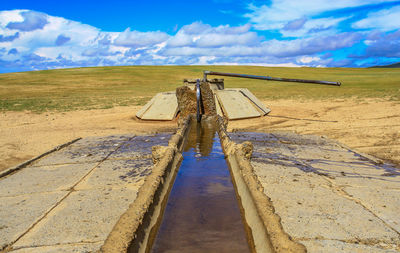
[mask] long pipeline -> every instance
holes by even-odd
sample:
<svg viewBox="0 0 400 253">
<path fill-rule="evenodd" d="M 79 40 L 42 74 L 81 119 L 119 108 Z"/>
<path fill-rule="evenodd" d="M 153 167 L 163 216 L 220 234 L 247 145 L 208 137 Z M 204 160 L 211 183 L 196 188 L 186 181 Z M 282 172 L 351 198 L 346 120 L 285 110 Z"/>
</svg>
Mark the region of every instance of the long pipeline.
<svg viewBox="0 0 400 253">
<path fill-rule="evenodd" d="M 196 94 L 197 110 L 197 122 L 200 122 L 201 120 L 201 96 L 200 85 L 200 81 L 198 78 L 196 81 Z"/>
<path fill-rule="evenodd" d="M 271 81 L 292 82 L 309 83 L 313 83 L 327 85 L 332 85 L 339 86 L 342 84 L 339 82 L 325 81 L 315 80 L 297 79 L 281 78 L 266 76 L 249 75 L 245 74 L 228 73 L 209 71 L 204 71 L 204 80 L 207 80 L 207 75 L 211 75 L 224 76 L 233 77 L 246 78 L 264 80 Z"/>
</svg>

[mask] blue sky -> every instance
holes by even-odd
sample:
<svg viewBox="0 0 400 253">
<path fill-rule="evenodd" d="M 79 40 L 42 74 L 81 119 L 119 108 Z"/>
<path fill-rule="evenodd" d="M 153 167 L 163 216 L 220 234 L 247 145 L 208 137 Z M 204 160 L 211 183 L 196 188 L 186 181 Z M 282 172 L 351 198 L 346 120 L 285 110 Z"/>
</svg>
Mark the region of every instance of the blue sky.
<svg viewBox="0 0 400 253">
<path fill-rule="evenodd" d="M 364 67 L 400 62 L 400 1 L 386 0 L 308 0 L 296 1 L 292 0 L 242 1 L 220 0 L 185 1 L 136 1 L 120 0 L 108 1 L 100 0 L 94 1 L 70 0 L 48 1 L 2 0 L 0 7 L 0 72 L 10 72 L 73 67 L 129 65 L 182 65 L 215 64 L 275 66 L 346 67 Z"/>
</svg>

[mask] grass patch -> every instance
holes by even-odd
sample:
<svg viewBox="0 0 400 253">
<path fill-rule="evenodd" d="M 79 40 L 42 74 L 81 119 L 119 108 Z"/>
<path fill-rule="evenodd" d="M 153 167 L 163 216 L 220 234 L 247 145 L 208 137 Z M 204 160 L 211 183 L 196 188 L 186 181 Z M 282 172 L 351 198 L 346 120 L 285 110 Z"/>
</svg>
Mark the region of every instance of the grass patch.
<svg viewBox="0 0 400 253">
<path fill-rule="evenodd" d="M 33 112 L 82 110 L 100 108 L 109 108 L 115 106 L 143 105 L 153 96 L 159 92 L 172 90 L 181 85 L 184 78 L 202 78 L 202 70 L 211 70 L 216 71 L 291 78 L 312 79 L 343 82 L 341 87 L 294 83 L 269 82 L 257 80 L 224 77 L 226 87 L 240 87 L 247 88 L 261 99 L 273 100 L 278 99 L 325 99 L 354 97 L 359 98 L 385 98 L 395 101 L 400 101 L 400 69 L 392 68 L 361 69 L 347 68 L 284 68 L 241 66 L 124 66 L 120 67 L 105 67 L 83 68 L 51 70 L 16 73 L 0 74 L 0 111 L 21 111 L 28 110 Z"/>
</svg>

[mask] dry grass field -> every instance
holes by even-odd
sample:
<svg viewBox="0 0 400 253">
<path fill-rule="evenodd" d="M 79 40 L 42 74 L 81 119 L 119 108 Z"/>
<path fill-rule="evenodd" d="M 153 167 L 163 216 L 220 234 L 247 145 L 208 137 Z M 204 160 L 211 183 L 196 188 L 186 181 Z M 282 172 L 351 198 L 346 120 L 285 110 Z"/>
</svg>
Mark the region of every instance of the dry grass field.
<svg viewBox="0 0 400 253">
<path fill-rule="evenodd" d="M 134 118 L 135 112 L 157 92 L 172 90 L 181 85 L 184 78 L 202 78 L 202 70 L 207 70 L 291 78 L 314 79 L 343 82 L 341 87 L 324 86 L 315 84 L 286 83 L 234 78 L 225 78 L 225 87 L 246 87 L 273 110 L 267 117 L 229 122 L 229 128 L 251 131 L 293 131 L 299 133 L 326 135 L 362 152 L 400 164 L 400 69 L 393 68 L 365 69 L 333 68 L 276 68 L 241 66 L 127 66 L 125 67 L 106 67 L 66 69 L 17 73 L 0 74 L 0 155 L 0 170 L 13 166 L 74 138 L 80 137 L 121 133 L 142 133 L 171 130 L 176 126 L 176 122 L 140 122 Z"/>
</svg>

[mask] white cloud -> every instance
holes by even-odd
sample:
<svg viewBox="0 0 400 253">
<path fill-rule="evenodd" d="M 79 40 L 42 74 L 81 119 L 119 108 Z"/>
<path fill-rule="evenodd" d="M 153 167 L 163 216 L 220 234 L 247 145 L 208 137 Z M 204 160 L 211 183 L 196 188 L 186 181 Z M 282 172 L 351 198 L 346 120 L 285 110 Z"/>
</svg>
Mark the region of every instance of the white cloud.
<svg viewBox="0 0 400 253">
<path fill-rule="evenodd" d="M 376 12 L 372 12 L 368 14 L 367 18 L 361 20 L 356 22 L 352 25 L 353 28 L 364 29 L 371 29 L 390 30 L 399 29 L 400 27 L 400 6 L 397 6 L 392 8 L 388 9 L 381 10 Z"/>
<path fill-rule="evenodd" d="M 333 1 L 327 0 L 304 0 L 300 1 L 286 0 L 272 0 L 270 4 L 259 6 L 249 5 L 250 13 L 245 14 L 245 17 L 249 18 L 250 22 L 253 23 L 255 28 L 261 30 L 279 30 L 285 27 L 290 22 L 305 17 L 309 17 L 329 11 L 332 11 L 344 8 L 364 6 L 370 4 L 375 4 L 387 2 L 394 2 L 394 0 L 337 0 Z M 321 25 L 327 26 L 321 22 L 324 20 L 320 20 Z"/>
<path fill-rule="evenodd" d="M 259 43 L 260 39 L 260 38 L 256 33 L 252 32 L 247 32 L 243 34 L 226 34 L 212 33 L 206 34 L 200 37 L 196 42 L 196 46 L 201 47 L 215 47 L 233 45 L 254 45 Z"/>
<path fill-rule="evenodd" d="M 251 26 L 250 24 L 245 24 L 245 25 L 234 27 L 232 27 L 228 25 L 223 25 L 219 26 L 214 29 L 213 30 L 220 33 L 229 34 L 240 34 L 248 32 L 250 30 Z"/>
<path fill-rule="evenodd" d="M 310 19 L 305 22 L 302 27 L 296 30 L 291 30 L 283 29 L 279 32 L 285 37 L 310 37 L 315 36 L 316 33 L 318 33 L 318 36 L 327 35 L 335 33 L 338 33 L 336 27 L 341 21 L 345 20 L 350 17 L 346 17 L 342 18 L 326 18 Z"/>
<path fill-rule="evenodd" d="M 188 46 L 197 47 L 217 47 L 231 45 L 244 45 L 257 44 L 262 39 L 254 32 L 249 32 L 251 26 L 250 24 L 234 27 L 227 25 L 223 25 L 215 27 L 199 22 L 195 22 L 191 24 L 184 26 L 179 30 L 175 36 L 171 37 L 168 41 L 167 46 L 172 47 L 190 47 Z"/>
<path fill-rule="evenodd" d="M 365 51 L 362 55 L 352 56 L 354 57 L 362 59 L 375 58 L 379 58 L 383 57 L 387 59 L 394 58 L 400 58 L 400 29 L 393 32 L 386 33 L 380 32 L 382 33 L 375 33 L 368 37 L 370 39 L 363 42 L 368 46 Z"/>
<path fill-rule="evenodd" d="M 21 31 L 18 39 L 8 43 L 3 43 L 1 44 L 7 48 L 17 48 L 21 54 L 26 54 L 39 53 L 45 57 L 52 56 L 57 57 L 59 53 L 74 54 L 75 50 L 83 51 L 85 46 L 92 44 L 92 40 L 97 37 L 100 31 L 96 28 L 91 26 L 68 20 L 63 18 L 50 16 L 46 15 L 47 24 L 40 28 L 33 31 Z M 20 11 L 16 10 L 11 12 L 9 21 L 6 20 L 9 16 L 10 12 L 0 12 L 1 27 L 0 29 L 7 31 L 12 31 L 13 29 L 7 28 L 7 25 L 18 20 L 23 20 L 22 14 L 27 12 L 26 10 Z M 67 37 L 71 40 L 64 44 L 70 47 L 56 47 L 57 38 L 61 35 Z M 47 52 L 53 52 L 55 51 L 60 52 L 47 55 Z M 20 15 L 21 19 L 17 19 L 18 15 Z"/>
<path fill-rule="evenodd" d="M 297 61 L 304 64 L 305 64 L 313 62 L 317 62 L 321 60 L 321 58 L 317 57 L 304 56 L 302 57 Z"/>
<path fill-rule="evenodd" d="M 187 46 L 191 45 L 194 41 L 194 37 L 193 36 L 180 31 L 174 36 L 172 37 L 168 40 L 168 45 L 172 47 L 178 47 Z"/>
<path fill-rule="evenodd" d="M 211 62 L 215 60 L 217 58 L 214 56 L 200 56 L 197 63 L 195 64 L 198 65 L 207 65 L 211 63 L 212 64 Z"/>
<path fill-rule="evenodd" d="M 9 22 L 21 22 L 25 19 L 19 14 L 22 12 L 29 11 L 27 10 L 12 10 L 10 11 L 1 11 L 0 14 L 0 27 L 3 28 L 7 26 Z"/>
<path fill-rule="evenodd" d="M 163 42 L 167 40 L 169 36 L 166 33 L 158 31 L 154 32 L 144 32 L 132 31 L 128 27 L 124 32 L 120 33 L 118 37 L 114 40 L 114 44 L 119 46 L 132 47 L 150 46 Z"/>
<path fill-rule="evenodd" d="M 166 44 L 166 41 L 160 43 L 154 46 L 156 47 L 153 49 L 151 49 L 148 51 L 154 54 L 158 53 L 158 52 L 164 48 L 165 48 Z"/>
<path fill-rule="evenodd" d="M 217 47 L 212 46 L 206 47 L 197 47 L 197 45 L 181 47 L 167 47 L 160 52 L 167 56 L 206 56 L 229 57 L 249 57 L 247 58 L 268 56 L 279 57 L 297 57 L 297 56 L 314 54 L 329 50 L 335 50 L 352 46 L 360 40 L 360 35 L 356 33 L 343 33 L 332 36 L 324 36 L 316 38 L 312 38 L 280 41 L 275 39 L 261 42 L 254 44 L 242 45 L 239 43 L 232 45 L 228 42 L 224 45 Z"/>
<path fill-rule="evenodd" d="M 27 10 L 15 10 L 13 11 L 0 11 L 0 48 L 4 50 L 0 57 L 0 71 L 5 72 L 6 66 L 19 67 L 25 70 L 32 69 L 38 69 L 54 68 L 62 66 L 88 66 L 124 64 L 137 57 L 142 57 L 142 53 L 124 57 L 122 56 L 133 47 L 149 49 L 149 54 L 153 53 L 154 54 L 163 47 L 161 42 L 165 42 L 169 36 L 161 32 L 140 32 L 127 30 L 123 32 L 102 32 L 98 28 L 88 25 L 58 17 L 50 16 L 45 14 Z M 10 55 L 6 53 L 11 51 Z"/>
<path fill-rule="evenodd" d="M 207 24 L 203 24 L 202 22 L 194 22 L 194 23 L 187 25 L 183 26 L 180 30 L 180 32 L 182 32 L 186 34 L 198 34 L 207 32 L 213 28 L 211 26 Z"/>
<path fill-rule="evenodd" d="M 284 12 L 281 17 L 276 16 L 271 25 L 278 25 L 286 28 L 281 30 L 284 39 L 267 39 L 254 30 L 251 24 L 236 26 L 225 25 L 213 26 L 199 22 L 195 22 L 184 26 L 173 35 L 158 31 L 140 32 L 129 29 L 119 32 L 104 32 L 95 27 L 78 22 L 25 10 L 0 11 L 0 72 L 67 67 L 88 66 L 163 64 L 230 64 L 272 66 L 348 66 L 357 61 L 352 58 L 337 62 L 333 61 L 333 54 L 326 53 L 341 49 L 350 49 L 360 41 L 369 48 L 365 54 L 374 57 L 400 57 L 397 53 L 392 53 L 393 49 L 399 51 L 399 33 L 383 33 L 378 31 L 369 33 L 353 32 L 340 32 L 335 27 L 347 17 L 337 18 L 330 17 L 314 19 L 306 17 L 300 10 L 295 16 L 288 18 Z M 268 8 L 282 8 L 282 3 L 289 0 L 284 0 L 280 2 L 274 1 Z M 310 5 L 310 0 L 305 0 L 305 6 Z M 361 1 L 350 0 L 353 5 Z M 10 22 L 18 25 L 8 26 Z M 340 4 L 344 5 L 342 0 L 338 0 Z M 313 10 L 321 11 L 321 7 Z M 335 1 L 334 6 L 340 6 Z M 286 6 L 290 10 L 291 6 Z"/>
<path fill-rule="evenodd" d="M 7 24 L 6 28 L 13 30 L 23 31 L 27 32 L 36 30 L 41 29 L 48 23 L 47 19 L 48 17 L 46 14 L 38 12 L 32 11 L 24 11 L 19 14 L 23 17 L 23 21 L 18 21 L 14 22 L 12 21 Z"/>
</svg>

